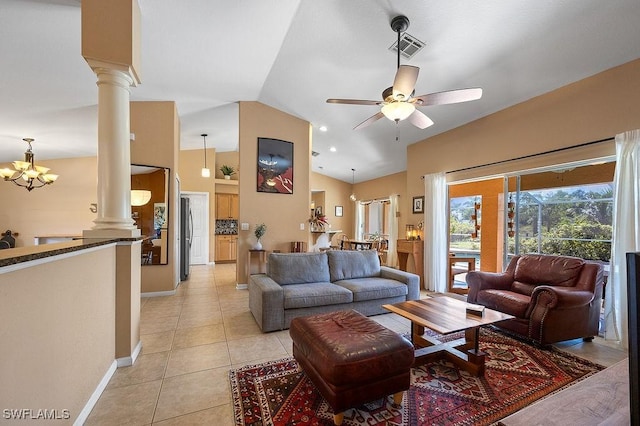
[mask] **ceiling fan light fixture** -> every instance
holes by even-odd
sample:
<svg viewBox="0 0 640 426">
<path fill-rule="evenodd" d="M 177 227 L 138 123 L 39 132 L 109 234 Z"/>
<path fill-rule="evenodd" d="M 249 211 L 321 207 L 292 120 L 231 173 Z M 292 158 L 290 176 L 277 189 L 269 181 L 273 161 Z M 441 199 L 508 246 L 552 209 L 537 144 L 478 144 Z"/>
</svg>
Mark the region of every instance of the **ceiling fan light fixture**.
<svg viewBox="0 0 640 426">
<path fill-rule="evenodd" d="M 389 120 L 394 121 L 400 121 L 404 120 L 410 116 L 415 110 L 415 106 L 413 103 L 405 102 L 394 102 L 386 104 L 382 107 L 381 111 Z"/>
</svg>

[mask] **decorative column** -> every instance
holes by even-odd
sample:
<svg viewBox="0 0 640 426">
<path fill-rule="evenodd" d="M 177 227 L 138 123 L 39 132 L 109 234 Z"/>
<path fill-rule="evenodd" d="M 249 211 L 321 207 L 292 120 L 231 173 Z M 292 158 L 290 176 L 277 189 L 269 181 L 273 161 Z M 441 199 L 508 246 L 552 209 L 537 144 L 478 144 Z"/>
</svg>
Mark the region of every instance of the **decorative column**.
<svg viewBox="0 0 640 426">
<path fill-rule="evenodd" d="M 93 230 L 123 230 L 127 236 L 140 236 L 140 230 L 136 228 L 131 217 L 130 194 L 131 185 L 130 166 L 130 117 L 129 113 L 130 87 L 133 83 L 132 77 L 123 71 L 107 68 L 99 67 L 94 69 L 98 78 L 98 185 L 97 189 L 98 197 L 98 210 Z M 104 232 L 110 236 L 115 236 L 113 232 Z M 132 235 L 131 230 L 138 235 Z"/>
<path fill-rule="evenodd" d="M 92 229 L 83 231 L 83 238 L 123 238 L 116 245 L 116 257 L 115 356 L 118 366 L 126 366 L 134 363 L 141 349 L 139 325 L 140 319 L 141 249 L 140 230 L 136 228 L 131 218 L 130 131 L 130 87 L 140 83 L 138 72 L 140 61 L 140 11 L 137 0 L 83 0 L 81 6 L 82 30 L 82 55 L 97 77 L 98 95 L 97 216 Z"/>
<path fill-rule="evenodd" d="M 97 77 L 98 95 L 98 156 L 97 213 L 93 228 L 83 233 L 85 237 L 137 237 L 141 234 L 131 218 L 130 195 L 130 87 L 139 84 L 140 46 L 140 12 L 137 0 L 111 0 L 107 2 L 100 0 L 83 0 L 81 7 L 82 13 L 82 55 Z"/>
</svg>

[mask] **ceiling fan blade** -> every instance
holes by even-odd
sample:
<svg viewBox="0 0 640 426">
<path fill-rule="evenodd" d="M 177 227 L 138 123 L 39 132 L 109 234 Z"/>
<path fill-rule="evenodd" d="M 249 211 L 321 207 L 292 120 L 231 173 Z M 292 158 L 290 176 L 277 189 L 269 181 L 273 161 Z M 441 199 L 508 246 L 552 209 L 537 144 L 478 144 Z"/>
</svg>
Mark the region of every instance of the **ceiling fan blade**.
<svg viewBox="0 0 640 426">
<path fill-rule="evenodd" d="M 419 72 L 419 68 L 414 66 L 402 65 L 397 70 L 393 86 L 393 97 L 397 100 L 407 100 L 413 92 L 416 84 Z"/>
<path fill-rule="evenodd" d="M 366 100 L 350 99 L 327 99 L 326 102 L 329 103 L 339 104 L 362 105 L 379 105 L 383 102 L 381 101 Z"/>
<path fill-rule="evenodd" d="M 421 129 L 424 129 L 434 124 L 432 120 L 423 113 L 416 109 L 408 118 L 409 122 L 410 122 L 415 126 Z"/>
<path fill-rule="evenodd" d="M 354 131 L 365 127 L 373 123 L 383 117 L 385 116 L 382 112 L 378 112 L 361 123 L 354 127 Z"/>
<path fill-rule="evenodd" d="M 441 105 L 446 104 L 450 104 L 471 101 L 479 99 L 482 97 L 482 88 L 469 88 L 467 89 L 462 89 L 446 91 L 416 96 L 414 98 L 419 106 Z"/>
</svg>

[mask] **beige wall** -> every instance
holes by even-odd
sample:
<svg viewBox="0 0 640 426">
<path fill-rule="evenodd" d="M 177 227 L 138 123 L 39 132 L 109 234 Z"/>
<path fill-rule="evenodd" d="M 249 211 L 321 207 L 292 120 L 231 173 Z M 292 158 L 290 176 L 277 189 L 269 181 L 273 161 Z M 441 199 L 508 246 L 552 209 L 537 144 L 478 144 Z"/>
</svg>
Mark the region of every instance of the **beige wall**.
<svg viewBox="0 0 640 426">
<path fill-rule="evenodd" d="M 115 295 L 116 291 L 115 260 L 115 244 L 91 250 L 75 252 L 71 255 L 48 258 L 46 263 L 30 262 L 26 270 L 10 267 L 0 268 L 0 334 L 2 341 L 0 348 L 0 376 L 3 384 L 0 388 L 1 408 L 62 409 L 70 409 L 70 421 L 56 421 L 56 424 L 72 424 L 114 362 L 115 344 Z"/>
<path fill-rule="evenodd" d="M 216 152 L 215 163 L 215 179 L 223 179 L 224 177 L 220 169 L 221 165 L 226 165 L 230 166 L 234 168 L 236 172 L 231 177 L 232 180 L 237 180 L 239 175 L 239 155 L 238 151 L 232 151 L 228 152 Z M 237 193 L 237 188 L 235 188 L 236 192 L 220 190 L 221 189 L 215 189 L 219 192 Z M 229 189 L 231 188 L 229 185 Z"/>
<path fill-rule="evenodd" d="M 332 230 L 340 230 L 348 236 L 352 236 L 354 231 L 355 212 L 354 207 L 354 203 L 349 199 L 352 189 L 352 184 L 314 172 L 311 172 L 311 187 L 313 191 L 324 191 L 323 212 L 326 215 Z M 343 217 L 335 217 L 335 206 L 343 206 Z M 334 239 L 333 243 L 337 242 Z"/>
<path fill-rule="evenodd" d="M 179 266 L 175 260 L 177 249 L 176 243 L 179 232 L 177 205 L 177 193 L 176 174 L 178 170 L 178 161 L 180 137 L 180 125 L 175 103 L 159 101 L 155 102 L 130 102 L 130 110 L 131 132 L 135 133 L 136 138 L 131 144 L 131 163 L 170 168 L 169 182 L 168 229 L 168 265 L 145 265 L 141 271 L 141 288 L 143 293 L 153 292 L 172 291 L 177 284 L 175 274 Z"/>
<path fill-rule="evenodd" d="M 468 124 L 409 146 L 407 152 L 407 187 L 410 194 L 421 194 L 424 186 L 419 176 L 436 172 L 448 171 L 515 158 L 611 137 L 623 131 L 640 128 L 640 104 L 636 101 L 640 96 L 640 59 L 631 62 L 569 85 L 501 111 Z M 581 148 L 573 155 L 579 158 Z"/>
<path fill-rule="evenodd" d="M 97 202 L 97 162 L 95 157 L 88 157 L 39 161 L 36 141 L 33 147 L 37 164 L 51 168 L 51 172 L 61 176 L 55 183 L 38 189 L 34 189 L 30 192 L 9 182 L 0 182 L 0 198 L 3 206 L 0 210 L 0 232 L 9 230 L 20 234 L 16 239 L 16 247 L 33 246 L 35 236 L 56 235 L 82 236 L 82 231 L 92 228 L 96 215 L 89 210 L 91 203 Z M 16 160 L 22 160 L 22 152 L 16 144 Z M 4 163 L 0 167 L 10 167 L 10 164 Z"/>
<path fill-rule="evenodd" d="M 239 113 L 240 174 L 239 181 L 240 223 L 248 223 L 251 231 L 240 231 L 238 242 L 238 262 L 237 275 L 238 283 L 247 283 L 245 267 L 248 251 L 255 242 L 253 231 L 256 224 L 263 223 L 267 224 L 267 231 L 263 239 L 263 247 L 267 250 L 275 250 L 289 251 L 291 241 L 307 241 L 309 233 L 308 226 L 310 199 L 310 185 L 311 129 L 309 123 L 257 102 L 240 102 Z M 277 194 L 257 192 L 257 137 L 274 138 L 294 143 L 294 185 L 293 194 Z M 305 224 L 305 230 L 300 230 L 300 223 Z"/>
</svg>

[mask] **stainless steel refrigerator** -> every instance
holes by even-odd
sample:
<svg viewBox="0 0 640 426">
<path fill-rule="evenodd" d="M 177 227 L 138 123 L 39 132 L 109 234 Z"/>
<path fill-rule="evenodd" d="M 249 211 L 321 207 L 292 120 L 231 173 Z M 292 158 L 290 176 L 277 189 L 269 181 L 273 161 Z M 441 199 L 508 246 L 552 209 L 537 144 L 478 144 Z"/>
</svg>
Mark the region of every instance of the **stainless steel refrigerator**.
<svg viewBox="0 0 640 426">
<path fill-rule="evenodd" d="M 189 198 L 185 197 L 181 197 L 180 202 L 180 280 L 183 281 L 188 279 L 190 271 L 190 258 L 191 240 L 193 228 L 191 211 L 189 205 Z"/>
</svg>

